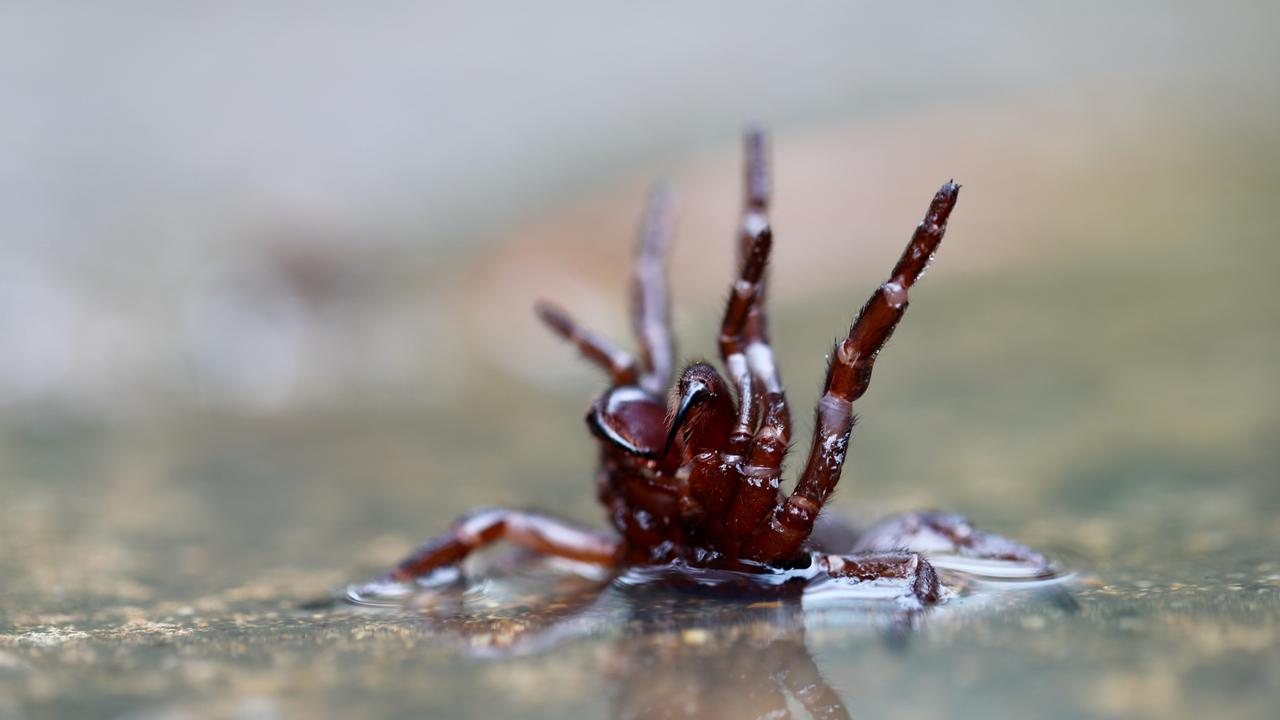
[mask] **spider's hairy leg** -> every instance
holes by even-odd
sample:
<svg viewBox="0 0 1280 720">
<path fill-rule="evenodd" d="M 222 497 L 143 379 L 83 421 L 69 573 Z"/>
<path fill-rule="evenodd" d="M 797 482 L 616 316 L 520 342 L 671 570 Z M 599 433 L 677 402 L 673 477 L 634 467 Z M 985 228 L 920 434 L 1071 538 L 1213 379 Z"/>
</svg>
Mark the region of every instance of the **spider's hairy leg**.
<svg viewBox="0 0 1280 720">
<path fill-rule="evenodd" d="M 426 575 L 437 569 L 457 564 L 474 551 L 497 541 L 505 540 L 536 552 L 579 561 L 607 566 L 616 565 L 620 545 L 616 538 L 601 532 L 581 527 L 553 517 L 529 511 L 497 508 L 486 508 L 469 513 L 455 522 L 450 532 L 428 541 L 399 563 L 385 580 L 402 582 Z"/>
<path fill-rule="evenodd" d="M 817 406 L 814 435 L 808 460 L 793 492 L 744 543 L 741 552 L 744 557 L 765 562 L 794 556 L 810 533 L 819 512 L 839 480 L 853 423 L 852 405 L 867 390 L 876 357 L 889 339 L 908 306 L 908 290 L 922 276 L 944 235 L 947 220 L 957 200 L 959 185 L 948 181 L 935 195 L 924 219 L 918 226 L 887 282 L 880 286 L 862 308 L 846 339 L 835 347 L 828 370 L 824 394 Z"/>
<path fill-rule="evenodd" d="M 923 604 L 932 604 L 939 601 L 943 593 L 942 586 L 932 565 L 920 553 L 903 551 L 867 552 L 846 555 L 817 555 L 814 560 L 832 577 L 869 581 L 884 579 L 901 579 L 907 581 L 912 595 Z"/>
<path fill-rule="evenodd" d="M 768 406 L 761 424 L 752 441 L 749 453 L 738 468 L 738 479 L 733 501 L 726 519 L 727 535 L 736 540 L 742 540 L 752 534 L 778 502 L 783 463 L 788 449 L 786 425 L 778 410 L 785 412 L 785 407 L 775 403 Z"/>
<path fill-rule="evenodd" d="M 614 385 L 633 385 L 637 383 L 638 377 L 635 359 L 628 353 L 619 349 L 607 340 L 577 323 L 564 309 L 545 301 L 540 301 L 535 304 L 535 311 L 539 318 L 556 334 L 574 344 L 584 358 L 609 373 Z"/>
<path fill-rule="evenodd" d="M 753 228 L 752 246 L 743 263 L 740 276 L 735 282 L 724 314 L 719 341 L 721 355 L 738 393 L 738 420 L 722 455 L 724 462 L 738 465 L 736 488 L 726 518 L 725 530 L 730 538 L 740 539 L 748 534 L 775 503 L 780 480 L 780 466 L 786 450 L 785 425 L 779 427 L 778 402 L 771 403 L 763 424 L 756 413 L 762 405 L 756 383 L 759 379 L 753 374 L 746 353 L 744 327 L 751 308 L 758 302 L 764 273 L 772 243 L 772 233 L 767 225 L 761 224 Z M 780 406 L 785 413 L 785 401 Z"/>
<path fill-rule="evenodd" d="M 768 226 L 763 224 L 754 228 L 752 247 L 742 264 L 739 276 L 733 284 L 723 317 L 718 342 L 720 355 L 736 391 L 739 405 L 737 425 L 730 439 L 728 453 L 742 455 L 747 449 L 759 418 L 752 412 L 758 408 L 757 389 L 754 384 L 747 358 L 743 332 L 746 319 L 759 294 L 772 243 L 772 232 Z"/>
<path fill-rule="evenodd" d="M 751 532 L 776 501 L 782 466 L 790 438 L 790 414 L 784 389 L 767 335 L 766 322 L 766 279 L 762 271 L 755 294 L 742 325 L 740 337 L 751 378 L 757 389 L 752 400 L 751 417 L 760 419 L 752 439 L 750 454 L 742 465 L 734 505 L 728 517 L 727 531 L 732 538 L 741 539 Z M 767 226 L 770 186 L 767 139 L 763 132 L 753 129 L 746 134 L 745 143 L 744 201 L 739 244 L 745 263 L 754 251 L 755 237 Z"/>
<path fill-rule="evenodd" d="M 752 408 L 756 416 L 765 415 L 773 417 L 785 444 L 789 435 L 790 415 L 784 390 L 767 333 L 766 293 L 767 278 L 762 277 L 755 300 L 750 306 L 743 324 L 742 334 L 748 364 L 755 380 L 762 386 L 755 399 L 765 407 Z M 739 229 L 739 263 L 746 262 L 760 228 L 768 225 L 771 184 L 767 135 L 762 129 L 753 127 L 748 130 L 744 139 L 745 152 L 743 209 Z"/>
<path fill-rule="evenodd" d="M 745 263 L 751 254 L 758 232 L 756 228 L 768 224 L 768 215 L 771 187 L 768 160 L 768 142 L 767 135 L 761 128 L 753 127 L 747 130 L 744 136 L 744 168 L 743 205 L 739 227 L 737 255 L 739 264 Z"/>
<path fill-rule="evenodd" d="M 668 187 L 660 184 L 652 191 L 642 219 L 634 264 L 631 308 L 633 328 L 640 347 L 640 357 L 643 368 L 640 383 L 643 388 L 654 395 L 661 395 L 669 384 L 674 368 L 674 343 L 670 325 L 666 256 L 673 231 L 675 208 L 674 192 Z"/>
</svg>

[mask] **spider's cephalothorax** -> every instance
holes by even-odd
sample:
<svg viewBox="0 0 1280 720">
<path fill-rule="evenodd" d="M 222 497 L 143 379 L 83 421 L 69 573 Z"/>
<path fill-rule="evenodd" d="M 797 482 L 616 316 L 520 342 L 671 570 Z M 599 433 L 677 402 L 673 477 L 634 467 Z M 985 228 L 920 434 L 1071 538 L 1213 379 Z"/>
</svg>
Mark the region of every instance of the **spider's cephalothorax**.
<svg viewBox="0 0 1280 720">
<path fill-rule="evenodd" d="M 790 441 L 791 417 L 767 334 L 764 276 L 773 239 L 767 219 L 770 187 L 764 134 L 753 130 L 746 137 L 745 205 L 738 240 L 740 266 L 722 320 L 718 344 L 727 379 L 708 363 L 690 364 L 672 383 L 674 348 L 669 325 L 665 257 L 672 226 L 672 199 L 664 188 L 655 192 L 644 215 L 635 266 L 631 314 L 641 353 L 635 358 L 577 324 L 563 309 L 542 302 L 536 309 L 546 324 L 612 377 L 610 387 L 591 404 L 586 421 L 602 446 L 597 490 L 617 534 L 600 533 L 526 510 L 484 509 L 459 519 L 452 531 L 421 546 L 387 577 L 405 582 L 458 562 L 475 548 L 502 538 L 540 552 L 610 566 L 680 562 L 693 566 L 745 571 L 806 567 L 858 581 L 898 578 L 920 602 L 936 602 L 942 594 L 934 569 L 918 552 L 940 550 L 1046 568 L 1043 556 L 1002 537 L 976 530 L 961 516 L 935 512 L 906 514 L 889 518 L 862 534 L 846 554 L 829 554 L 808 546 L 816 519 L 839 480 L 853 423 L 852 404 L 866 391 L 875 360 L 907 309 L 909 292 L 938 249 L 960 188 L 950 181 L 939 189 L 889 277 L 862 307 L 846 338 L 833 349 L 822 395 L 817 404 L 813 438 L 803 470 L 789 496 L 780 490 L 783 461 Z"/>
</svg>

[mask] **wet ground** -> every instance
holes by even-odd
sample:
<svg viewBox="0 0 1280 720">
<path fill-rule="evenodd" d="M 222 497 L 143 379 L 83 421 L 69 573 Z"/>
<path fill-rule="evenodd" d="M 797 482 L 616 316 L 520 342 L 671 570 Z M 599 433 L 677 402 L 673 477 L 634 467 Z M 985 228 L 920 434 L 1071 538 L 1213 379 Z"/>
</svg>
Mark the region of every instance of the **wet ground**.
<svg viewBox="0 0 1280 720">
<path fill-rule="evenodd" d="M 496 552 L 471 568 L 475 580 L 461 589 L 424 594 L 407 610 L 299 606 L 350 580 L 367 577 L 409 544 L 407 534 L 371 535 L 375 517 L 422 516 L 402 527 L 442 528 L 446 514 L 421 495 L 410 504 L 379 490 L 376 471 L 355 481 L 358 459 L 396 452 L 361 436 L 410 438 L 409 428 L 290 427 L 210 423 L 147 432 L 156 445 L 143 450 L 137 437 L 26 434 L 24 447 L 79 448 L 79 453 L 7 455 L 23 462 L 22 502 L 5 508 L 5 606 L 0 621 L 0 711 L 7 717 L 274 717 L 284 715 L 602 717 L 753 717 L 784 706 L 803 716 L 803 708 L 844 708 L 855 716 L 1130 717 L 1269 716 L 1279 673 L 1280 567 L 1273 552 L 1280 540 L 1273 502 L 1259 487 L 1192 483 L 1158 467 L 1116 467 L 1092 482 L 1125 484 L 1105 505 L 1080 501 L 1082 476 L 1069 472 L 1058 491 L 993 503 L 974 479 L 944 493 L 975 497 L 962 505 L 992 526 L 1049 549 L 1077 575 L 1068 583 L 1043 587 L 959 582 L 960 594 L 941 607 L 915 615 L 888 601 L 858 603 L 705 597 L 667 590 L 610 584 L 561 566 L 512 571 L 509 552 Z M 102 488 L 89 493 L 60 483 L 85 472 L 102 479 Z M 206 478 L 181 497 L 173 478 Z"/>
</svg>

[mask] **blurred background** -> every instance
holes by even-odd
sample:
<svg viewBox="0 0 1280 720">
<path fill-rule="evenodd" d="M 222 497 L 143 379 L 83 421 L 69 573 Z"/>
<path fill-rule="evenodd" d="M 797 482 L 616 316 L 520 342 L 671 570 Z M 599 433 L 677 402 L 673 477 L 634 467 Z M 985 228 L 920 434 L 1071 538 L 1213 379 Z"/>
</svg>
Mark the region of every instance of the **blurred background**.
<svg viewBox="0 0 1280 720">
<path fill-rule="evenodd" d="M 0 6 L 0 640 L 0 716 L 103 707 L 128 712 L 204 686 L 199 675 L 156 671 L 154 656 L 124 654 L 123 666 L 152 673 L 104 682 L 93 664 L 119 655 L 105 629 L 195 610 L 217 614 L 234 601 L 299 597 L 372 574 L 475 504 L 537 505 L 600 523 L 591 487 L 595 450 L 580 417 L 604 380 L 538 326 L 529 308 L 538 296 L 560 301 L 593 327 L 627 345 L 626 288 L 635 223 L 651 182 L 666 177 L 679 191 L 680 213 L 671 270 L 681 358 L 712 356 L 720 306 L 731 275 L 744 125 L 758 121 L 772 129 L 776 239 L 771 297 L 775 338 L 803 443 L 830 342 L 887 272 L 939 183 L 953 177 L 965 187 L 942 250 L 865 397 L 836 511 L 868 519 L 891 510 L 941 506 L 1070 557 L 1119 594 L 1238 583 L 1264 606 L 1165 617 L 1143 645 L 1111 645 L 1112 625 L 1096 625 L 1092 652 L 1115 663 L 1076 671 L 1089 692 L 1056 699 L 1086 716 L 1194 712 L 1274 681 L 1280 511 L 1280 348 L 1275 199 L 1280 189 L 1280 56 L 1273 3 L 870 4 L 662 3 L 222 3 L 10 3 Z M 80 671 L 66 671 L 65 627 L 94 636 Z M 513 704 L 543 676 L 483 680 Z M 1245 667 L 1215 665 L 1245 637 L 1262 638 Z M 243 697 L 275 697 L 299 677 L 284 672 Z M 207 671 L 247 694 L 234 668 L 213 663 Z M 1210 638 L 1191 648 L 1173 644 L 1170 627 Z M 983 676 L 942 679 L 942 688 L 983 686 Z"/>
</svg>

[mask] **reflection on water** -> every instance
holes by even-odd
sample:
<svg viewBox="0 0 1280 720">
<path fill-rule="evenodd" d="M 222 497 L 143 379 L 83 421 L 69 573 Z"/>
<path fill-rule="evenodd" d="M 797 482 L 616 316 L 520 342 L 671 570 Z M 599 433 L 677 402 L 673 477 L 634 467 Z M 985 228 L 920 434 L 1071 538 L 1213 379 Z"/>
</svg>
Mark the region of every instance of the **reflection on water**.
<svg viewBox="0 0 1280 720">
<path fill-rule="evenodd" d="M 840 692 L 829 683 L 805 643 L 804 611 L 799 597 L 733 604 L 710 601 L 683 602 L 652 596 L 652 590 L 642 590 L 630 599 L 634 616 L 648 633 L 627 641 L 610 671 L 614 716 L 621 718 L 705 718 L 792 717 L 791 707 L 797 703 L 813 718 L 848 718 L 850 714 Z M 672 605 L 685 606 L 676 612 Z"/>
<path fill-rule="evenodd" d="M 1042 605 L 1073 614 L 1080 608 L 1070 593 L 1070 575 L 1029 576 L 1025 567 L 1009 562 L 939 556 L 951 600 L 938 606 L 922 607 L 901 582 L 831 580 L 797 575 L 764 579 L 743 573 L 669 566 L 631 568 L 613 579 L 600 577 L 597 568 L 504 549 L 468 563 L 467 573 L 441 573 L 415 584 L 353 587 L 347 591 L 350 612 L 374 614 L 419 626 L 425 635 L 475 658 L 499 660 L 549 652 L 575 639 L 590 638 L 608 643 L 603 671 L 614 718 L 699 718 L 794 717 L 850 718 L 842 692 L 827 680 L 806 643 L 806 627 L 859 628 L 877 634 L 883 644 L 898 653 L 906 648 L 915 632 L 928 623 L 949 621 L 956 612 L 972 617 L 1009 604 Z"/>
</svg>

